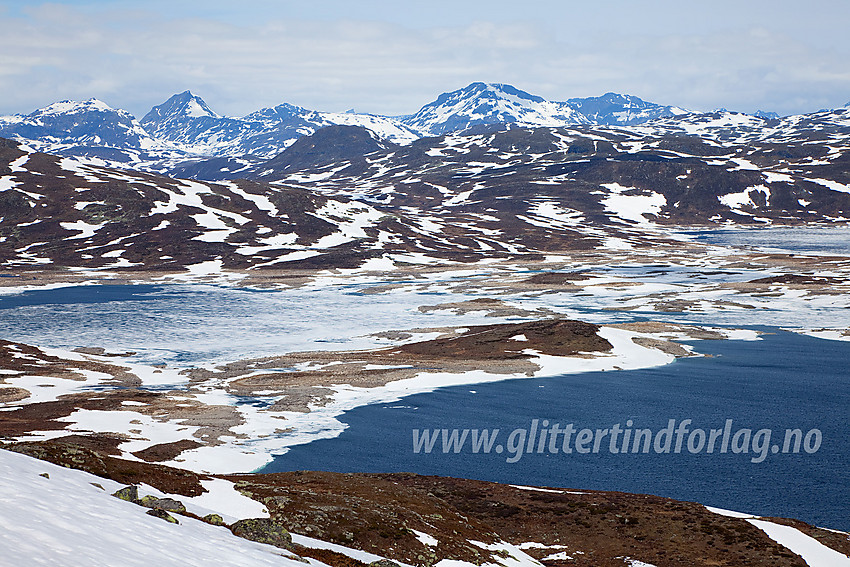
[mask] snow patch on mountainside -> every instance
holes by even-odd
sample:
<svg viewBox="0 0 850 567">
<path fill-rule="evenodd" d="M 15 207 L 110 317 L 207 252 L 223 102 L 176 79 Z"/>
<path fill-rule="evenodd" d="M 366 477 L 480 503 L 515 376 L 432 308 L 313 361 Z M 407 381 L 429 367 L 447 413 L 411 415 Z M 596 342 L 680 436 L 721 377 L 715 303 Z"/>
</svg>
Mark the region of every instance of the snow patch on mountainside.
<svg viewBox="0 0 850 567">
<path fill-rule="evenodd" d="M 850 558 L 824 545 L 817 540 L 795 528 L 760 519 L 748 519 L 749 522 L 763 531 L 772 539 L 803 558 L 810 567 L 850 567 Z"/>
<path fill-rule="evenodd" d="M 811 567 L 850 567 L 850 558 L 826 546 L 814 538 L 805 534 L 798 529 L 768 521 L 753 518 L 746 520 L 765 533 L 771 539 L 780 545 L 787 548 L 801 557 Z"/>
<path fill-rule="evenodd" d="M 770 188 L 763 185 L 750 187 L 740 192 L 727 194 L 718 196 L 718 199 L 723 205 L 728 207 L 738 214 L 747 215 L 751 214 L 742 210 L 744 208 L 756 209 L 760 206 L 753 200 L 754 195 L 760 193 L 765 202 L 769 202 L 770 196 Z"/>
<path fill-rule="evenodd" d="M 739 519 L 745 519 L 750 523 L 763 531 L 773 540 L 803 558 L 810 567 L 850 567 L 850 557 L 824 545 L 814 538 L 793 527 L 766 520 L 750 514 L 713 507 L 705 506 L 709 511 L 724 516 Z"/>
<path fill-rule="evenodd" d="M 617 218 L 643 225 L 651 225 L 652 223 L 647 215 L 658 217 L 662 209 L 667 203 L 665 196 L 653 191 L 646 191 L 631 187 L 625 187 L 616 183 L 602 184 L 611 193 L 599 201 L 605 209 Z"/>
<path fill-rule="evenodd" d="M 850 185 L 840 183 L 835 181 L 823 179 L 806 179 L 809 181 L 816 183 L 825 187 L 833 191 L 841 192 L 846 193 L 850 193 Z"/>
</svg>

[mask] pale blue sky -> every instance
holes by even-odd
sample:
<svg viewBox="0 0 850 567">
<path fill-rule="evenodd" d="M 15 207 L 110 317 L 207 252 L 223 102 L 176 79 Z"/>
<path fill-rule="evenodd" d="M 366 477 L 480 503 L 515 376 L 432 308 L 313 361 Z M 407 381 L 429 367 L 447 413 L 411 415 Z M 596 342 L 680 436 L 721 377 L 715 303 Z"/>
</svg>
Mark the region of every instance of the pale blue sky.
<svg viewBox="0 0 850 567">
<path fill-rule="evenodd" d="M 505 82 L 554 101 L 612 91 L 633 94 L 652 101 L 703 111 L 721 107 L 750 112 L 761 109 L 788 114 L 840 106 L 850 101 L 850 3 L 846 0 L 811 0 L 806 3 L 783 0 L 716 0 L 698 3 L 666 0 L 524 1 L 433 0 L 400 2 L 335 0 L 244 0 L 239 3 L 219 0 L 84 0 L 51 2 L 0 0 L 0 114 L 24 113 L 58 100 L 95 97 L 140 116 L 175 92 L 191 89 L 221 114 L 240 115 L 285 101 L 318 110 L 341 111 L 348 109 L 383 114 L 410 114 L 445 90 L 454 90 L 474 81 Z"/>
</svg>

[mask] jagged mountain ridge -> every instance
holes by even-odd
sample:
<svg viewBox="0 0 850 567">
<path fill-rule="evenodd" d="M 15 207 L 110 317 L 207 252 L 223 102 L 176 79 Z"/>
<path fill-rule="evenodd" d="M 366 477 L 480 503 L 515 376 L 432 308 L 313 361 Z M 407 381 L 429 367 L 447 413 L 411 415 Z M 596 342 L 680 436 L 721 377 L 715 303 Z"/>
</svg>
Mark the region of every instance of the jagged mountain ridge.
<svg viewBox="0 0 850 567">
<path fill-rule="evenodd" d="M 411 116 L 391 117 L 366 114 L 317 112 L 286 103 L 254 112 L 240 118 L 222 116 L 213 111 L 201 98 L 188 91 L 174 95 L 138 120 L 125 111 L 115 110 L 95 99 L 83 102 L 65 101 L 26 115 L 0 117 L 0 136 L 28 142 L 38 149 L 52 153 L 104 160 L 107 164 L 164 173 L 182 161 L 200 156 L 234 159 L 272 158 L 302 136 L 331 125 L 363 126 L 391 142 L 405 144 L 421 137 L 454 133 L 481 125 L 513 124 L 521 127 L 584 124 L 634 124 L 682 113 L 681 109 L 646 102 L 636 97 L 611 93 L 598 97 L 551 102 L 508 85 L 474 83 L 462 89 L 442 95 Z M 231 170 L 245 166 L 232 164 Z"/>
<path fill-rule="evenodd" d="M 186 91 L 170 98 L 163 104 L 155 107 L 140 121 L 141 125 L 155 137 L 175 144 L 194 154 L 227 157 L 250 155 L 269 158 L 279 153 L 303 135 L 310 134 L 323 127 L 334 125 L 360 125 L 391 141 L 408 142 L 416 138 L 417 134 L 390 118 L 350 113 L 346 114 L 322 113 L 285 103 L 272 108 L 262 109 L 238 119 L 220 116 L 212 111 L 201 98 Z"/>
<path fill-rule="evenodd" d="M 686 114 L 686 110 L 677 107 L 660 105 L 644 101 L 635 96 L 607 93 L 599 97 L 573 98 L 563 102 L 549 101 L 506 84 L 476 82 L 462 89 L 440 95 L 437 100 L 422 107 L 415 115 L 403 118 L 404 123 L 423 133 L 437 135 L 460 132 L 476 126 L 500 124 L 511 124 L 518 127 L 585 125 L 634 125 L 661 118 Z"/>
</svg>

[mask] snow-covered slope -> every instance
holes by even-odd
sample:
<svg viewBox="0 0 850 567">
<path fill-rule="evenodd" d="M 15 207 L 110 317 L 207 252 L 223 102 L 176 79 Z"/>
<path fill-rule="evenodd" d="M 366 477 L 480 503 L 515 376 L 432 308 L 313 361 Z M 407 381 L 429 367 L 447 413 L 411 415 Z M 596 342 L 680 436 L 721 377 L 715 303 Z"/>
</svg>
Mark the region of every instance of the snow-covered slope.
<svg viewBox="0 0 850 567">
<path fill-rule="evenodd" d="M 850 567 L 850 557 L 827 546 L 815 538 L 792 526 L 760 518 L 749 514 L 706 506 L 709 511 L 727 517 L 745 520 L 761 530 L 774 541 L 800 556 L 810 567 Z"/>
<path fill-rule="evenodd" d="M 114 482 L 7 451 L 0 451 L 0 535 L 1 564 L 10 566 L 37 565 L 70 567 L 113 566 L 184 566 L 239 565 L 293 567 L 305 567 L 305 563 L 284 550 L 239 538 L 226 529 L 182 516 L 179 524 L 172 524 L 146 514 L 147 509 L 111 496 L 121 486 Z M 308 566 L 321 567 L 322 563 L 309 559 Z"/>
<path fill-rule="evenodd" d="M 237 537 L 227 526 L 216 526 L 182 514 L 172 516 L 178 523 L 172 523 L 148 514 L 148 508 L 114 497 L 112 493 L 124 487 L 114 481 L 0 449 L 0 520 L 4 528 L 0 532 L 0 564 L 10 566 L 119 567 L 176 566 L 185 567 L 234 566 L 321 567 L 375 563 L 407 567 L 409 563 L 385 559 L 399 554 L 399 540 L 372 542 L 378 554 L 298 534 L 291 534 L 294 551 Z M 435 562 L 438 540 L 429 534 L 401 528 L 399 533 L 418 538 L 420 550 L 430 554 L 426 562 L 421 552 L 417 564 L 444 567 L 542 567 L 540 563 L 515 546 L 503 541 L 488 544 L 477 541 L 465 541 L 459 533 L 452 534 L 451 539 L 478 549 L 475 563 L 457 558 L 464 550 L 450 549 L 441 553 L 450 557 Z M 269 518 L 265 507 L 235 491 L 233 482 L 221 479 L 209 479 L 202 482 L 207 493 L 194 497 L 176 496 L 196 516 L 215 513 L 231 521 L 262 510 L 248 518 Z M 308 531 L 324 531 L 333 526 L 331 515 L 339 510 L 337 505 L 321 523 L 309 525 Z M 143 483 L 139 488 L 139 495 L 168 496 Z M 356 518 L 362 511 L 354 504 L 349 511 Z M 494 536 L 483 529 L 475 534 L 490 539 Z M 317 550 L 328 550 L 319 554 L 327 563 L 314 559 Z M 222 511 L 235 509 L 236 517 Z M 274 504 L 285 497 L 269 498 Z M 358 531 L 368 527 L 359 524 Z"/>
<path fill-rule="evenodd" d="M 173 157 L 182 153 L 174 147 L 151 136 L 132 115 L 123 110 L 116 110 L 96 98 L 81 102 L 73 101 L 59 102 L 25 115 L 0 117 L 0 137 L 22 140 L 37 149 L 63 155 L 83 156 L 109 162 L 137 164 L 154 156 L 159 159 Z"/>
<path fill-rule="evenodd" d="M 359 564 L 431 565 L 435 567 L 540 567 L 562 561 L 583 565 L 663 566 L 665 557 L 675 556 L 679 564 L 838 567 L 850 564 L 842 541 L 848 534 L 819 529 L 799 522 L 770 519 L 647 496 L 592 492 L 582 492 L 408 475 L 374 475 L 301 472 L 250 476 L 239 490 L 267 502 L 277 525 L 305 525 L 327 536 L 346 533 L 350 546 L 292 533 L 293 551 L 236 537 L 226 526 L 212 525 L 184 514 L 174 514 L 175 524 L 150 515 L 147 508 L 110 495 L 123 486 L 115 481 L 0 449 L 0 564 L 6 566 L 119 567 L 232 565 L 237 566 L 323 567 Z M 249 503 L 226 521 L 257 512 L 262 519 L 269 516 L 260 503 L 236 492 L 232 480 L 209 479 L 201 481 L 207 492 L 197 497 L 175 496 L 196 516 L 234 509 L 234 499 Z M 619 511 L 630 531 L 610 529 L 612 513 Z M 577 508 L 600 509 L 601 513 L 585 514 L 578 528 L 573 520 Z M 167 496 L 143 483 L 138 495 Z M 719 534 L 724 537 L 722 549 L 713 539 Z M 632 558 L 636 556 L 651 558 L 652 563 Z M 646 536 L 644 525 L 655 524 Z M 461 516 L 455 506 L 465 509 Z"/>
</svg>

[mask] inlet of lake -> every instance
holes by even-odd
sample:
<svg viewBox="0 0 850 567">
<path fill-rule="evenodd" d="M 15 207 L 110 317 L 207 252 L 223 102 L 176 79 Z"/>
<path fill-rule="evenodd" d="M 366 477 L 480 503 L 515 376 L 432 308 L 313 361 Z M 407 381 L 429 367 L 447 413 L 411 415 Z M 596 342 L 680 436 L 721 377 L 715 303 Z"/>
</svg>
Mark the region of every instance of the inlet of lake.
<svg viewBox="0 0 850 567">
<path fill-rule="evenodd" d="M 348 427 L 339 437 L 296 446 L 261 471 L 320 470 L 343 472 L 409 472 L 479 479 L 513 484 L 648 493 L 765 516 L 793 517 L 821 526 L 850 531 L 850 437 L 847 424 L 850 406 L 850 343 L 824 340 L 764 327 L 761 341 L 699 341 L 696 349 L 710 357 L 680 359 L 667 366 L 641 370 L 590 373 L 443 388 L 431 393 L 409 396 L 397 403 L 359 407 L 341 416 Z M 781 447 L 778 453 L 768 452 L 761 463 L 750 442 L 747 453 L 720 452 L 719 440 L 715 452 L 691 453 L 684 442 L 681 452 L 611 453 L 607 437 L 596 454 L 537 452 L 537 446 L 513 463 L 506 462 L 517 453 L 472 452 L 469 439 L 461 452 L 444 454 L 441 438 L 430 453 L 414 452 L 413 430 L 456 429 L 499 429 L 502 444 L 514 429 L 530 429 L 535 418 L 541 428 L 544 421 L 594 430 L 632 421 L 634 428 L 648 428 L 657 433 L 674 420 L 692 419 L 689 430 L 720 428 L 731 418 L 733 433 L 741 429 L 772 429 L 769 445 Z M 817 428 L 823 440 L 815 452 L 783 453 L 785 430 L 799 428 L 804 434 Z"/>
</svg>

